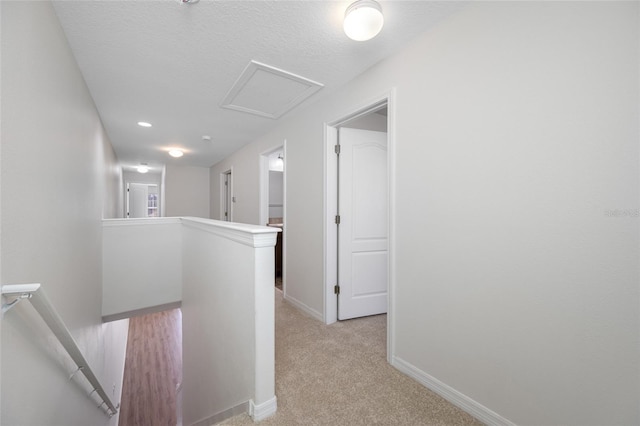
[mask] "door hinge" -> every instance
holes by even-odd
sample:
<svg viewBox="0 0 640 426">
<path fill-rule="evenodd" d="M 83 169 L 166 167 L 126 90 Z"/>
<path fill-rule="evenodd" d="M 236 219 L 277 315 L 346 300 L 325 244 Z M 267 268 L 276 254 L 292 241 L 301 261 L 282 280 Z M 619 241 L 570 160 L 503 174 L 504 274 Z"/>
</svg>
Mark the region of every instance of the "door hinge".
<svg viewBox="0 0 640 426">
<path fill-rule="evenodd" d="M 339 155 L 341 150 L 341 146 L 338 144 L 337 143 L 334 147 L 334 149 L 335 153 Z"/>
<path fill-rule="evenodd" d="M 340 293 L 340 287 L 339 285 L 335 285 L 334 288 L 334 294 L 335 294 L 339 295 Z"/>
<path fill-rule="evenodd" d="M 341 220 L 340 215 L 336 215 L 335 218 L 335 224 L 339 225 Z"/>
</svg>

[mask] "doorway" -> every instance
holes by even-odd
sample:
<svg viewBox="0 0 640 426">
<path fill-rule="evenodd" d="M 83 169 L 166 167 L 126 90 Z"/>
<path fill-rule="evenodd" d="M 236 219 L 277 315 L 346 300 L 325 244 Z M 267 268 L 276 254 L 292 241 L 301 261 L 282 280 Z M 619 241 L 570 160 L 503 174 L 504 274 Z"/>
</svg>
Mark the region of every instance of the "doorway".
<svg viewBox="0 0 640 426">
<path fill-rule="evenodd" d="M 380 114 L 376 111 L 360 119 L 377 120 L 382 123 L 381 130 L 362 130 L 359 126 L 346 123 L 338 129 L 338 209 L 336 225 L 338 233 L 338 273 L 337 288 L 338 320 L 342 320 L 387 313 L 388 271 L 388 235 L 387 216 L 388 212 L 387 187 L 387 147 L 386 114 Z"/>
<path fill-rule="evenodd" d="M 158 185 L 154 184 L 140 183 L 127 183 L 126 188 L 126 218 L 136 218 L 159 217 L 160 215 L 159 204 L 159 196 Z"/>
<path fill-rule="evenodd" d="M 278 233 L 275 249 L 275 286 L 284 293 L 286 290 L 285 280 L 286 262 L 285 263 L 286 207 L 285 203 L 286 197 L 286 179 L 285 152 L 286 140 L 283 145 L 269 149 L 260 155 L 260 224 L 272 227 L 277 227 L 282 231 Z"/>
<path fill-rule="evenodd" d="M 233 194 L 232 168 L 222 173 L 220 181 L 221 183 L 221 192 L 220 190 L 221 198 L 221 212 L 220 216 L 223 221 L 233 221 L 233 203 L 235 200 Z"/>
<path fill-rule="evenodd" d="M 376 283 L 373 290 L 359 287 L 355 289 L 346 289 L 346 296 L 360 295 L 365 298 L 386 293 L 386 299 L 379 303 L 377 310 L 356 312 L 355 316 L 370 315 L 387 311 L 387 357 L 389 362 L 393 353 L 393 323 L 394 319 L 393 300 L 395 278 L 394 237 L 394 210 L 395 158 L 394 154 L 395 94 L 392 90 L 348 112 L 339 118 L 326 124 L 325 141 L 325 301 L 324 307 L 325 323 L 329 324 L 343 318 L 339 315 L 339 306 L 341 295 L 345 289 L 343 281 L 353 272 L 353 267 L 360 270 L 363 281 L 367 281 L 367 276 L 382 275 L 384 279 Z M 362 261 L 357 265 L 352 261 L 350 271 L 339 264 L 345 261 L 339 250 L 347 250 L 340 242 L 340 232 L 343 232 L 345 218 L 341 217 L 346 195 L 353 199 L 355 194 L 339 194 L 345 169 L 340 176 L 340 154 L 343 148 L 340 143 L 346 129 L 351 127 L 359 128 L 358 133 L 364 129 L 375 132 L 386 131 L 386 141 L 365 143 L 367 154 L 358 160 L 351 157 L 348 162 L 358 161 L 368 167 L 367 161 L 373 160 L 375 164 L 369 169 L 380 172 L 358 177 L 359 181 L 355 187 L 360 195 L 372 189 L 381 188 L 386 190 L 365 201 L 364 207 L 358 207 L 365 221 L 357 225 L 356 235 L 360 235 L 363 229 L 373 230 L 373 240 L 384 241 L 382 250 L 376 248 L 364 255 L 359 255 Z M 375 222 L 367 224 L 368 218 L 366 212 L 372 208 L 377 211 Z M 362 242 L 370 237 L 362 234 Z M 352 227 L 347 233 L 353 235 L 354 231 Z M 378 204 L 383 198 L 384 206 Z M 382 235 L 382 231 L 386 231 L 386 235 Z"/>
</svg>

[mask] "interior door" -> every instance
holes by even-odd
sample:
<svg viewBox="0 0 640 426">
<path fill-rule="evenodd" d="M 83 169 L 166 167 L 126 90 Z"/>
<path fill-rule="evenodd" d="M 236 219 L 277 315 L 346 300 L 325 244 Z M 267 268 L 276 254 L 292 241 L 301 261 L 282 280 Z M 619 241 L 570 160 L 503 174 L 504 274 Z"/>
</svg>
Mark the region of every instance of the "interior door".
<svg viewBox="0 0 640 426">
<path fill-rule="evenodd" d="M 340 320 L 383 313 L 387 312 L 388 266 L 388 216 L 387 133 L 344 128 L 339 131 L 339 143 L 340 147 L 338 167 L 339 179 L 338 197 L 339 213 L 338 240 L 338 316 Z"/>
<path fill-rule="evenodd" d="M 128 217 L 133 218 L 144 218 L 148 217 L 148 184 L 128 183 Z"/>
</svg>

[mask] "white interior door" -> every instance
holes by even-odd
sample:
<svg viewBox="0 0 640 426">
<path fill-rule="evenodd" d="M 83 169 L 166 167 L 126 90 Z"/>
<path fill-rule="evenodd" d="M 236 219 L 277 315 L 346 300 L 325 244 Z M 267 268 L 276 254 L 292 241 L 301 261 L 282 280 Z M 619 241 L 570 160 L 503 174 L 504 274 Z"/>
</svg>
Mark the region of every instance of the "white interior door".
<svg viewBox="0 0 640 426">
<path fill-rule="evenodd" d="M 387 312 L 388 252 L 388 220 L 387 133 L 344 128 L 340 128 L 339 133 L 340 150 L 338 170 L 339 174 L 339 194 L 338 198 L 340 222 L 338 229 L 338 283 L 339 287 L 338 304 L 338 316 L 340 320 L 383 313 Z"/>
<path fill-rule="evenodd" d="M 128 217 L 133 218 L 144 218 L 148 217 L 148 184 L 128 183 Z"/>
</svg>

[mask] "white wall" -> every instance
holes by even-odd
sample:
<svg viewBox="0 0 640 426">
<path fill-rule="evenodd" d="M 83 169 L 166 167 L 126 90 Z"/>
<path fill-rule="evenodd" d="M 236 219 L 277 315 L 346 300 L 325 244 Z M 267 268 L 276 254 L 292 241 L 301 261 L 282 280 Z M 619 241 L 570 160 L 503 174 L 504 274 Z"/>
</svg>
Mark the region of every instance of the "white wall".
<svg viewBox="0 0 640 426">
<path fill-rule="evenodd" d="M 269 170 L 269 218 L 283 218 L 283 204 L 284 200 L 283 195 L 284 184 L 283 177 L 283 172 Z"/>
<path fill-rule="evenodd" d="M 286 269 L 288 296 L 317 314 L 323 311 L 323 126 L 395 87 L 396 91 L 396 199 L 395 248 L 394 361 L 417 372 L 421 378 L 438 380 L 471 402 L 517 424 L 554 424 L 583 425 L 640 423 L 638 404 L 640 398 L 638 229 L 638 4 L 634 2 L 478 2 L 459 12 L 332 95 L 283 120 L 277 128 L 210 169 L 212 180 L 223 170 L 234 167 L 235 219 L 255 224 L 259 215 L 258 154 L 287 140 L 287 201 Z M 212 212 L 218 211 L 217 186 L 212 184 Z"/>
<path fill-rule="evenodd" d="M 105 325 L 101 324 L 101 220 L 103 216 L 115 216 L 119 210 L 118 199 L 119 174 L 116 160 L 93 103 L 52 8 L 50 2 L 1 2 L 2 78 L 1 181 L 2 231 L 2 284 L 40 282 L 107 391 L 119 402 L 124 362 L 127 328 L 127 321 Z M 28 303 L 22 303 L 6 314 L 2 320 L 1 421 L 2 425 L 117 425 L 117 417 L 109 419 L 88 396 L 91 390 L 81 374 L 69 381 L 69 374 L 75 369 L 69 357 Z"/>
<path fill-rule="evenodd" d="M 248 401 L 261 409 L 253 411 L 254 421 L 272 413 L 276 410 L 275 391 L 274 291 L 274 250 L 276 235 L 273 228 L 249 226 L 183 217 L 183 291 L 183 424 L 203 426 L 212 424 L 245 410 Z"/>
<path fill-rule="evenodd" d="M 235 154 L 210 168 L 210 211 L 212 219 L 223 220 L 220 214 L 221 206 L 221 183 L 225 183 L 222 174 L 229 170 L 233 169 L 232 179 L 233 185 L 233 195 L 236 201 L 233 205 L 233 221 L 238 223 L 255 224 L 260 224 L 259 209 L 259 154 L 283 144 L 283 140 L 277 145 L 261 145 L 263 149 L 258 152 L 257 144 L 250 144 L 246 150 L 242 149 Z"/>
<path fill-rule="evenodd" d="M 363 116 L 348 122 L 341 126 L 342 127 L 364 130 L 368 130 L 382 132 L 387 132 L 387 117 L 384 115 L 376 113 L 370 113 Z"/>
<path fill-rule="evenodd" d="M 118 164 L 118 159 L 113 148 L 110 143 L 104 145 L 103 162 L 105 165 L 105 180 L 106 184 L 105 191 L 106 192 L 103 210 L 103 218 L 119 218 L 124 216 L 124 192 L 122 167 Z M 100 167 L 98 162 L 98 167 Z"/>
<path fill-rule="evenodd" d="M 165 177 L 165 198 L 166 202 L 165 209 L 166 216 L 172 217 L 185 216 L 189 216 L 207 218 L 210 216 L 209 209 L 210 192 L 209 185 L 209 168 L 167 165 Z"/>
<path fill-rule="evenodd" d="M 180 218 L 154 218 L 147 219 L 107 220 L 103 221 L 103 258 L 102 315 L 108 319 L 125 317 L 124 313 L 134 313 L 138 311 L 177 305 L 181 301 L 182 269 L 182 235 Z"/>
</svg>

